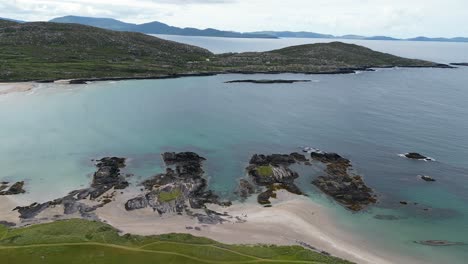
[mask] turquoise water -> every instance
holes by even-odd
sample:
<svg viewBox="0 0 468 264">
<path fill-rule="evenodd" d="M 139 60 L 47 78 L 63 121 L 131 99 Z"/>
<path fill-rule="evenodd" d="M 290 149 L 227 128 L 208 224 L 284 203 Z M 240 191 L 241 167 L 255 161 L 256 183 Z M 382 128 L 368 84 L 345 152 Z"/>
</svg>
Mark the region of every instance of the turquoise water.
<svg viewBox="0 0 468 264">
<path fill-rule="evenodd" d="M 351 231 L 362 234 L 360 239 L 390 252 L 417 257 L 430 263 L 464 263 L 468 255 L 468 246 L 434 247 L 419 246 L 412 241 L 439 239 L 468 243 L 468 120 L 468 86 L 468 67 L 456 69 L 388 69 L 351 75 L 252 75 L 247 78 L 272 78 L 311 79 L 310 83 L 264 85 L 246 84 L 224 84 L 225 81 L 246 78 L 241 75 L 225 75 L 164 80 L 148 80 L 92 83 L 87 85 L 69 86 L 44 84 L 30 93 L 9 94 L 0 97 L 0 180 L 13 181 L 27 179 L 28 199 L 42 201 L 55 198 L 81 186 L 86 186 L 94 169 L 92 159 L 110 155 L 130 158 L 127 171 L 135 174 L 134 182 L 161 171 L 160 153 L 166 151 L 195 151 L 208 158 L 206 165 L 211 187 L 223 196 L 230 197 L 239 177 L 244 176 L 244 168 L 253 153 L 271 153 L 298 151 L 300 146 L 306 145 L 339 153 L 351 159 L 356 170 L 379 195 L 379 204 L 362 213 L 354 214 L 344 210 L 309 184 L 318 171 L 314 170 L 302 172 L 301 185 L 313 199 L 329 207 L 340 225 Z M 397 155 L 410 151 L 417 151 L 435 158 L 435 162 L 410 161 Z M 377 214 L 401 216 L 401 220 L 389 221 L 372 218 Z M 417 178 L 418 174 L 430 175 L 437 179 L 437 183 L 426 183 Z M 404 206 L 398 204 L 401 199 L 419 204 Z"/>
</svg>

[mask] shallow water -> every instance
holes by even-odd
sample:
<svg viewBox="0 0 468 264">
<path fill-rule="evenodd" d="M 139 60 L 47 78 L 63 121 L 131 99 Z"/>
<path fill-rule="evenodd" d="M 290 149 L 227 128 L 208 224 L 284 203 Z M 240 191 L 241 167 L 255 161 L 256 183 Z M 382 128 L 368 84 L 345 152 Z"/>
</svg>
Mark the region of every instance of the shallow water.
<svg viewBox="0 0 468 264">
<path fill-rule="evenodd" d="M 348 212 L 322 194 L 309 183 L 317 173 L 316 169 L 302 170 L 301 187 L 309 193 L 312 199 L 330 207 L 339 224 L 351 231 L 362 234 L 360 239 L 397 254 L 414 256 L 432 263 L 463 263 L 468 256 L 468 246 L 429 247 L 416 244 L 412 241 L 440 239 L 468 243 L 468 128 L 468 109 L 466 105 L 468 97 L 468 67 L 455 69 L 387 69 L 357 74 L 341 75 L 253 75 L 248 78 L 311 79 L 311 83 L 260 85 L 245 83 L 225 85 L 225 81 L 246 78 L 241 75 L 223 75 L 208 77 L 195 77 L 167 80 L 147 80 L 93 83 L 86 85 L 69 86 L 44 84 L 29 93 L 8 94 L 0 97 L 0 180 L 10 181 L 27 179 L 28 198 L 43 201 L 61 196 L 71 190 L 87 185 L 94 170 L 92 159 L 110 155 L 130 158 L 127 171 L 135 174 L 134 183 L 161 170 L 160 153 L 166 151 L 196 151 L 207 158 L 206 167 L 211 187 L 224 196 L 230 196 L 251 155 L 255 153 L 273 153 L 299 151 L 299 146 L 305 145 L 339 153 L 351 159 L 355 169 L 378 194 L 380 203 L 363 213 L 355 214 Z M 413 161 L 397 156 L 412 150 L 437 159 L 433 162 Z M 374 215 L 394 215 L 402 218 L 394 221 L 374 219 Z M 438 180 L 434 183 L 427 183 L 417 178 L 419 174 L 430 175 Z M 404 207 L 398 203 L 404 199 L 412 204 Z"/>
</svg>

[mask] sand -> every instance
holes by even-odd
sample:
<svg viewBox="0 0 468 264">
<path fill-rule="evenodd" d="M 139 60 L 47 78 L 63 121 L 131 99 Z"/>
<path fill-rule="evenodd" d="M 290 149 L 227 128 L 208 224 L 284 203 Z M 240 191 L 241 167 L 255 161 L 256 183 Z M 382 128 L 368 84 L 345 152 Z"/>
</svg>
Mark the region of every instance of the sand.
<svg viewBox="0 0 468 264">
<path fill-rule="evenodd" d="M 184 216 L 174 215 L 161 217 L 151 209 L 144 209 L 131 212 L 126 211 L 123 205 L 126 200 L 132 197 L 130 192 L 116 196 L 115 201 L 108 206 L 96 210 L 99 218 L 125 233 L 144 235 L 154 235 L 170 233 L 188 233 L 198 236 L 210 238 L 223 243 L 234 244 L 261 244 L 294 245 L 304 243 L 337 256 L 357 263 L 374 264 L 405 263 L 419 263 L 412 260 L 404 259 L 399 256 L 386 255 L 372 250 L 366 241 L 361 241 L 354 236 L 338 228 L 327 212 L 327 208 L 315 203 L 308 198 L 294 195 L 281 190 L 271 209 L 259 205 L 254 201 L 248 201 L 244 203 L 236 203 L 229 207 L 209 206 L 213 210 L 219 212 L 225 212 L 232 216 L 229 221 L 222 224 L 212 225 L 199 224 L 197 220 Z"/>
<path fill-rule="evenodd" d="M 0 95 L 1 95 L 18 92 L 26 92 L 31 90 L 34 88 L 34 84 L 32 83 L 25 82 L 23 83 L 0 83 Z"/>
<path fill-rule="evenodd" d="M 125 210 L 124 205 L 127 200 L 134 197 L 138 190 L 131 187 L 123 191 L 116 191 L 113 201 L 101 208 L 97 209 L 95 213 L 100 220 L 113 226 L 122 232 L 140 235 L 155 235 L 171 233 L 189 233 L 193 235 L 210 238 L 223 243 L 238 244 L 310 245 L 318 250 L 322 250 L 331 254 L 357 263 L 370 264 L 413 263 L 422 263 L 416 260 L 405 258 L 374 247 L 358 235 L 349 233 L 336 225 L 328 209 L 314 202 L 307 197 L 299 196 L 283 191 L 278 191 L 278 198 L 273 200 L 273 207 L 268 208 L 258 205 L 254 199 L 241 203 L 236 201 L 231 207 L 222 207 L 210 204 L 209 209 L 229 215 L 224 223 L 211 225 L 200 224 L 197 219 L 186 215 L 167 214 L 162 217 L 151 209 L 142 209 L 129 212 Z M 33 224 L 41 222 L 50 222 L 56 220 L 55 215 L 63 213 L 63 208 L 59 206 L 47 210 L 31 221 L 20 223 L 17 212 L 11 210 L 18 205 L 29 205 L 31 201 L 27 200 L 27 195 L 19 195 L 17 196 L 0 196 L 0 220 L 16 223 L 20 226 L 26 224 Z M 80 216 L 68 215 L 59 219 L 66 219 Z"/>
</svg>

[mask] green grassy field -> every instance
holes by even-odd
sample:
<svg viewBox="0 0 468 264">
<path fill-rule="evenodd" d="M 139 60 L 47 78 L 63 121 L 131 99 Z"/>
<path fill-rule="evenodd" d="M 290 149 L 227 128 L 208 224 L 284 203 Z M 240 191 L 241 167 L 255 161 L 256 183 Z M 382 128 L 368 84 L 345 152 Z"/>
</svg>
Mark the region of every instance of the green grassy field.
<svg viewBox="0 0 468 264">
<path fill-rule="evenodd" d="M 32 226 L 17 229 L 7 228 L 0 225 L 0 263 L 10 264 L 47 263 L 113 264 L 118 263 L 136 263 L 140 264 L 153 263 L 169 263 L 173 264 L 186 263 L 194 264 L 203 263 L 331 263 L 342 264 L 351 262 L 327 256 L 296 246 L 264 246 L 226 245 L 206 238 L 196 237 L 186 234 L 172 234 L 157 236 L 151 236 L 119 235 L 115 229 L 108 225 L 102 223 L 76 219 Z"/>
</svg>

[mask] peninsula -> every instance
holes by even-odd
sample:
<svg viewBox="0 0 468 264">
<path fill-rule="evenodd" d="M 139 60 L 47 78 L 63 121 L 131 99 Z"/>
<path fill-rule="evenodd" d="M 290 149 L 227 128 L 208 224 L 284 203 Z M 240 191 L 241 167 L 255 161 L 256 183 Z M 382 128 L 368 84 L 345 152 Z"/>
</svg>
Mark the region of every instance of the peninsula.
<svg viewBox="0 0 468 264">
<path fill-rule="evenodd" d="M 0 20 L 0 81 L 5 82 L 32 81 L 52 81 L 62 79 L 77 79 L 83 81 L 91 80 L 163 78 L 198 75 L 210 75 L 228 73 L 295 73 L 318 74 L 352 73 L 358 70 L 368 70 L 372 68 L 405 67 L 437 67 L 450 68 L 451 66 L 421 60 L 409 59 L 375 51 L 361 46 L 337 42 L 302 45 L 264 52 L 255 52 L 216 54 L 202 48 L 161 39 L 140 33 L 115 31 L 77 24 L 67 24 L 43 22 L 19 23 L 12 21 Z"/>
</svg>

